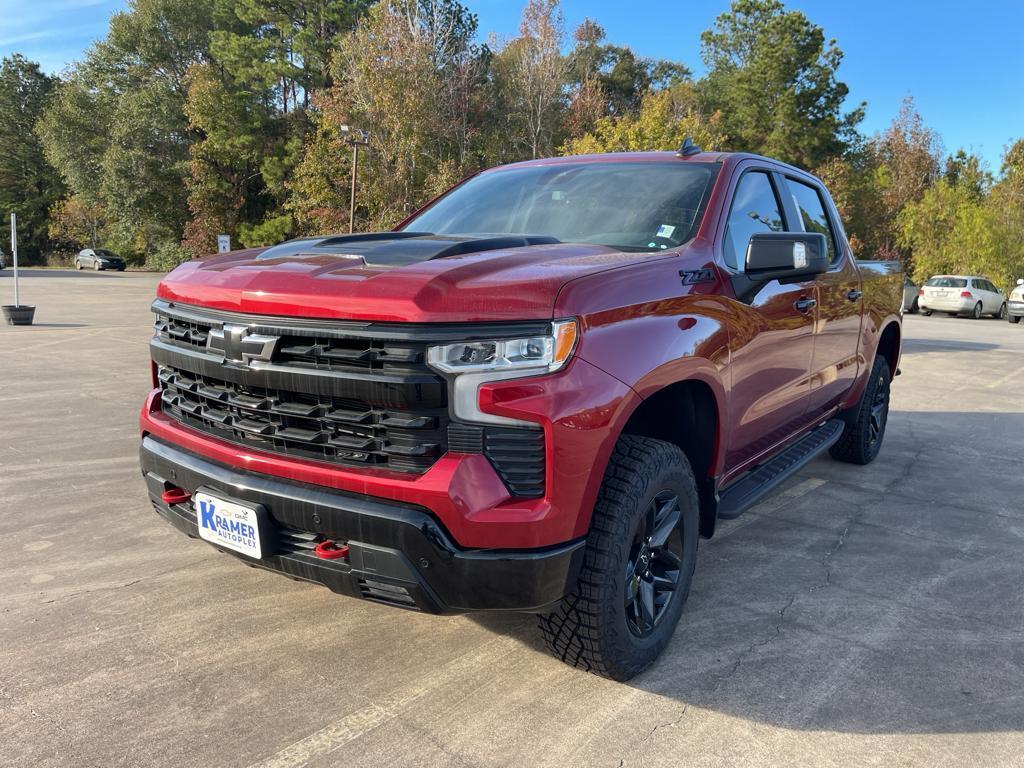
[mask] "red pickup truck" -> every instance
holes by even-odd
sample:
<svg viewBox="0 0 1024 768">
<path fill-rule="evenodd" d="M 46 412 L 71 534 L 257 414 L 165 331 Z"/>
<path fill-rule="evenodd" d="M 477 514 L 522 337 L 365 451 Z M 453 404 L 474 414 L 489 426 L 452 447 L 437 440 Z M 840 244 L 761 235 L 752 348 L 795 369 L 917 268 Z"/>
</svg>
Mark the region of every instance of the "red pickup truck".
<svg viewBox="0 0 1024 768">
<path fill-rule="evenodd" d="M 854 261 L 835 208 L 821 181 L 789 165 L 747 154 L 704 153 L 686 144 L 679 152 L 636 153 L 537 160 L 491 169 L 464 181 L 389 232 L 305 239 L 186 263 L 159 285 L 151 350 L 154 387 L 141 412 L 143 474 L 154 509 L 177 528 L 255 565 L 326 586 L 339 593 L 429 613 L 505 610 L 537 613 L 545 642 L 563 661 L 615 679 L 628 679 L 653 662 L 672 636 L 688 596 L 700 537 L 712 537 L 719 519 L 735 517 L 820 452 L 857 465 L 873 461 L 885 435 L 890 387 L 900 356 L 902 278 L 897 265 Z"/>
</svg>

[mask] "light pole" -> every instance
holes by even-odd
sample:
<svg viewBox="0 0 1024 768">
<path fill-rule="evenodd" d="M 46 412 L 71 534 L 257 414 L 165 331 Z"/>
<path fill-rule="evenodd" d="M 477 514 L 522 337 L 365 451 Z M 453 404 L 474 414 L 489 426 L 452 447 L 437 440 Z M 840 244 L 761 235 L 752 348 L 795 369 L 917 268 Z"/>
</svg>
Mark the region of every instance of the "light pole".
<svg viewBox="0 0 1024 768">
<path fill-rule="evenodd" d="M 349 232 L 354 233 L 354 222 L 359 146 L 369 147 L 370 132 L 362 129 L 353 128 L 348 125 L 341 125 L 340 130 L 344 137 L 344 142 L 352 147 L 352 168 L 350 202 L 350 219 Z"/>
</svg>

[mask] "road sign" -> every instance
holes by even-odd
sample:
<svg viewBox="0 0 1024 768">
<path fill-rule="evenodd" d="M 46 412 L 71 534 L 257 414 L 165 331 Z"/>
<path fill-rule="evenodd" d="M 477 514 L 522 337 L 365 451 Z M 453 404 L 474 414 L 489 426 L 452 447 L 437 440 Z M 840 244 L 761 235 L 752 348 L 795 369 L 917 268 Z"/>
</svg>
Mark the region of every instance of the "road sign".
<svg viewBox="0 0 1024 768">
<path fill-rule="evenodd" d="M 217 239 L 218 245 L 218 252 L 221 253 L 229 252 L 231 249 L 230 235 L 218 235 Z"/>
</svg>

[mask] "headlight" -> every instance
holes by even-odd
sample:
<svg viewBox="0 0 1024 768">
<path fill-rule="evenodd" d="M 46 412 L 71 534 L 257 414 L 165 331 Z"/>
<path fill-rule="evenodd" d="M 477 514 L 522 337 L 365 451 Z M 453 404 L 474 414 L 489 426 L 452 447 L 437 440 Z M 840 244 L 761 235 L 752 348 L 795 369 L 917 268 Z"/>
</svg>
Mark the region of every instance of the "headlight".
<svg viewBox="0 0 1024 768">
<path fill-rule="evenodd" d="M 560 320 L 552 323 L 551 334 L 524 338 L 453 343 L 430 347 L 427 352 L 427 362 L 431 368 L 453 376 L 453 409 L 457 417 L 466 421 L 502 424 L 530 424 L 518 420 L 483 413 L 478 406 L 478 389 L 481 384 L 491 382 L 555 372 L 562 368 L 568 363 L 576 343 L 578 328 L 575 320 Z"/>
<path fill-rule="evenodd" d="M 577 335 L 576 320 L 554 321 L 551 335 L 505 340 L 494 340 L 448 344 L 428 348 L 428 364 L 437 370 L 447 373 L 454 373 L 523 371 L 522 375 L 557 371 L 565 365 L 571 355 Z"/>
</svg>

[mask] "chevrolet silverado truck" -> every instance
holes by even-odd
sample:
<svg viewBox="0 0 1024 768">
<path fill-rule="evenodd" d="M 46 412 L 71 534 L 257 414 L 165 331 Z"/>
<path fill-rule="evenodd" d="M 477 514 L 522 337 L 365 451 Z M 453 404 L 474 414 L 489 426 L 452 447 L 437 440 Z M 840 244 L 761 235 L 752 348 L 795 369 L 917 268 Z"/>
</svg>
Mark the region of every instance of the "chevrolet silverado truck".
<svg viewBox="0 0 1024 768">
<path fill-rule="evenodd" d="M 649 666 L 665 647 L 680 619 L 694 573 L 699 538 L 713 536 L 718 520 L 735 517 L 826 449 L 837 460 L 866 465 L 878 455 L 886 427 L 890 389 L 900 358 L 902 274 L 896 264 L 854 261 L 834 204 L 820 180 L 784 163 L 748 154 L 706 153 L 688 144 L 678 151 L 537 159 L 474 174 L 388 232 L 300 239 L 181 264 L 160 283 L 154 304 L 155 330 L 151 343 L 153 388 L 141 411 L 141 466 L 154 510 L 181 531 L 255 565 L 353 597 L 436 614 L 496 610 L 536 613 L 546 646 L 568 663 L 620 681 Z"/>
</svg>

